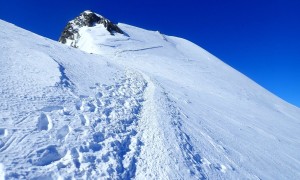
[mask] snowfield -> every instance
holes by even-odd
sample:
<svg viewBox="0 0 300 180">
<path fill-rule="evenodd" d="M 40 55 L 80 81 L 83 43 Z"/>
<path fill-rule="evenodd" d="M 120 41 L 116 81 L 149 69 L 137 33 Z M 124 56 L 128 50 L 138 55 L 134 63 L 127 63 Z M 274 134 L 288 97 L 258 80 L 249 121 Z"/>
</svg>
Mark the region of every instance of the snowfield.
<svg viewBox="0 0 300 180">
<path fill-rule="evenodd" d="M 76 40 L 78 50 L 32 33 L 0 20 L 0 175 L 1 179 L 164 179 L 300 179 L 300 109 L 285 102 L 198 46 L 184 39 L 164 35 L 156 31 L 149 31 L 124 24 L 117 24 L 126 33 L 111 35 L 101 23 L 93 27 L 84 27 L 79 30 L 80 38 Z"/>
</svg>

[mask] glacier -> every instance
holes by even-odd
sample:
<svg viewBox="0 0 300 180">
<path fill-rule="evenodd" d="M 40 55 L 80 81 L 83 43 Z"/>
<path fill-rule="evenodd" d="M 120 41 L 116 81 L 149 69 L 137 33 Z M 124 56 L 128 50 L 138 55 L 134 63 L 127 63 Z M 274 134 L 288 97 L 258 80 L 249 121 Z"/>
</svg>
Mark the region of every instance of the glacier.
<svg viewBox="0 0 300 180">
<path fill-rule="evenodd" d="M 77 49 L 69 46 L 73 43 L 67 40 L 67 45 L 56 42 L 0 20 L 0 141 L 0 179 L 300 179 L 300 109 L 279 98 L 200 47 L 186 40 L 176 37 L 164 35 L 157 31 L 150 31 L 122 23 L 116 24 L 124 33 L 110 33 L 103 24 L 79 27 L 76 42 Z"/>
</svg>

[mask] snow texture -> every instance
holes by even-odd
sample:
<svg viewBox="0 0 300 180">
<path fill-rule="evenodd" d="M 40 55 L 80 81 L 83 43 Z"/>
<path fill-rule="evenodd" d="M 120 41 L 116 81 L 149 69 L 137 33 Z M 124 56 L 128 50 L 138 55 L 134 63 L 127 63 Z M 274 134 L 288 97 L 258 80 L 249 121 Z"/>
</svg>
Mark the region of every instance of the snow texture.
<svg viewBox="0 0 300 180">
<path fill-rule="evenodd" d="M 300 110 L 277 97 L 193 43 L 177 37 L 167 36 L 155 31 L 149 31 L 124 24 L 117 24 L 126 35 L 120 34 L 110 35 L 101 24 L 93 27 L 83 27 L 79 30 L 80 38 L 76 40 L 79 49 L 75 49 L 32 33 L 0 20 L 0 179 L 300 179 Z"/>
</svg>

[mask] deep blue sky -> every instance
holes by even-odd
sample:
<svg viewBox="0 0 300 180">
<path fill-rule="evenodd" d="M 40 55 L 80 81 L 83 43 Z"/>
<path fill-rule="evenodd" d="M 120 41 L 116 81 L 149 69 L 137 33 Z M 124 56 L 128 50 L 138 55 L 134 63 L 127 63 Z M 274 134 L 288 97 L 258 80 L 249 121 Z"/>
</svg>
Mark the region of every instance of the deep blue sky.
<svg viewBox="0 0 300 180">
<path fill-rule="evenodd" d="M 36 33 L 52 39 L 57 40 L 66 23 L 85 10 L 89 9 L 101 14 L 115 22 L 121 22 L 152 30 L 158 30 L 165 34 L 182 37 L 191 41 L 199 45 L 275 94 L 300 108 L 300 0 L 183 0 L 154 0 L 150 1 L 132 0 L 128 1 L 88 0 L 84 1 L 72 0 L 0 0 L 0 19 L 10 22 Z"/>
</svg>

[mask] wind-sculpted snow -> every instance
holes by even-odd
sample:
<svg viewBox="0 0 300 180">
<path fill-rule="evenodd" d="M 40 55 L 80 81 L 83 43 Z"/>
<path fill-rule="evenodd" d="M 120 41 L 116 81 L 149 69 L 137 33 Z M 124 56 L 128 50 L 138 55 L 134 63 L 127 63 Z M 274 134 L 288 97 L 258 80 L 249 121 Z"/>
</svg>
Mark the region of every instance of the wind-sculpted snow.
<svg viewBox="0 0 300 180">
<path fill-rule="evenodd" d="M 278 98 L 201 48 L 185 40 L 123 24 L 117 24 L 125 34 L 116 33 L 114 37 L 100 26 L 79 28 L 78 50 L 36 35 L 0 20 L 0 179 L 159 179 L 300 179 L 300 139 L 298 134 L 300 127 L 300 110 Z"/>
</svg>

